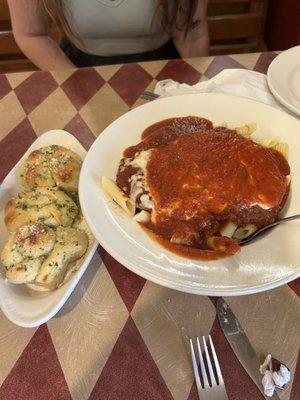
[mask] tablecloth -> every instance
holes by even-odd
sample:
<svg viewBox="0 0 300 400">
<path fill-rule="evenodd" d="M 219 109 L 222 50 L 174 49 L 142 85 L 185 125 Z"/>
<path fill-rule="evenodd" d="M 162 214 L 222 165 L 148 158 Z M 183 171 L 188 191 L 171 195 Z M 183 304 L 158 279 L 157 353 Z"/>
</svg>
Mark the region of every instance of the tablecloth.
<svg viewBox="0 0 300 400">
<path fill-rule="evenodd" d="M 91 264 L 68 301 L 54 319 L 38 328 L 28 329 L 15 326 L 0 313 L 0 400 L 97 400 L 155 400 L 197 400 L 197 395 L 185 339 L 189 336 L 212 334 L 215 343 L 230 400 L 257 400 L 263 397 L 236 359 L 220 329 L 215 310 L 216 299 L 186 294 L 158 286 L 135 275 L 117 262 L 99 246 Z M 191 84 L 210 78 L 225 68 L 247 68 L 265 73 L 269 64 L 277 55 L 272 53 L 247 54 L 108 66 L 85 69 L 45 72 L 29 72 L 0 75 L 0 179 L 1 181 L 39 134 L 54 128 L 62 128 L 72 133 L 87 148 L 108 124 L 131 108 L 144 103 L 138 96 L 144 90 L 153 90 L 157 80 L 170 79 Z M 270 353 L 289 366 L 293 375 L 293 381 L 280 397 L 285 400 L 300 400 L 300 364 L 299 353 L 300 311 L 299 302 L 300 280 L 261 294 L 226 299 L 239 319 L 256 351 L 262 357 Z"/>
</svg>

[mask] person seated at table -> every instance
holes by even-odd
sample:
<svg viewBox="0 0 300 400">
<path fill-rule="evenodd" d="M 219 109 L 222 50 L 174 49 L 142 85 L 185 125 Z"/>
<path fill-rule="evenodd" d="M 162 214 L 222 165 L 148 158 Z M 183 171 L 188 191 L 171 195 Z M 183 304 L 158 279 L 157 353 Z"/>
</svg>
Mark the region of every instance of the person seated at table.
<svg viewBox="0 0 300 400">
<path fill-rule="evenodd" d="M 185 57 L 194 57 L 207 55 L 209 50 L 209 38 L 206 17 L 207 0 L 32 0 L 8 0 L 13 30 L 16 41 L 23 52 L 35 65 L 44 70 L 88 66 Z M 60 29 L 65 34 L 59 46 L 49 35 L 49 23 L 51 19 Z"/>
</svg>

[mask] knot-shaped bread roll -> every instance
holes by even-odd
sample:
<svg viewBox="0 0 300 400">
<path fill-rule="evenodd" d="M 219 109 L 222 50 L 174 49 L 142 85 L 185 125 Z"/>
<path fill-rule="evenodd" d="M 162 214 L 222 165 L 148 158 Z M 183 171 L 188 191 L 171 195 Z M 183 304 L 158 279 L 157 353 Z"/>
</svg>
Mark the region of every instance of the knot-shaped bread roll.
<svg viewBox="0 0 300 400">
<path fill-rule="evenodd" d="M 33 282 L 44 259 L 44 256 L 50 253 L 54 247 L 56 237 L 55 233 L 52 229 L 41 224 L 33 224 L 31 225 L 25 225 L 21 227 L 15 232 L 11 233 L 1 253 L 1 260 L 6 271 L 6 277 L 9 282 L 21 284 L 22 283 Z"/>
<path fill-rule="evenodd" d="M 37 285 L 41 285 L 51 290 L 57 288 L 62 281 L 66 273 L 69 263 L 78 259 L 85 253 L 88 245 L 88 238 L 85 232 L 72 228 L 66 228 L 58 227 L 56 231 L 56 242 L 53 249 L 41 266 L 34 282 Z"/>
<path fill-rule="evenodd" d="M 79 156 L 71 150 L 58 145 L 51 145 L 34 151 L 30 154 L 23 167 L 21 175 L 22 183 L 25 187 L 32 188 L 39 186 L 44 187 L 57 187 L 67 191 L 78 191 L 78 181 L 82 162 Z"/>
<path fill-rule="evenodd" d="M 1 254 L 1 260 L 4 266 L 6 274 L 6 278 L 9 282 L 19 284 L 26 283 L 30 283 L 37 287 L 43 287 L 48 290 L 56 289 L 64 279 L 70 263 L 78 259 L 85 253 L 88 246 L 88 237 L 86 233 L 78 229 L 60 226 L 55 230 L 41 224 L 22 225 L 17 231 L 11 233 L 5 245 Z"/>
<path fill-rule="evenodd" d="M 39 222 L 51 227 L 56 227 L 60 225 L 65 226 L 71 226 L 78 214 L 78 208 L 74 201 L 64 192 L 55 188 L 46 188 L 41 187 L 26 191 L 20 193 L 9 201 L 6 205 L 5 210 L 5 224 L 10 231 L 14 231 L 23 225 Z"/>
</svg>

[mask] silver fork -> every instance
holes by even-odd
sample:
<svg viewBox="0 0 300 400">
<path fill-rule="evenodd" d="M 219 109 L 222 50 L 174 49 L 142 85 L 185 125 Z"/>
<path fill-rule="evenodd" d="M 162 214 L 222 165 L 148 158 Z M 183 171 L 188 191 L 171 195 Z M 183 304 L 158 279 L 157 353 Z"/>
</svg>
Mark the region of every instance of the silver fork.
<svg viewBox="0 0 300 400">
<path fill-rule="evenodd" d="M 160 96 L 152 92 L 148 91 L 145 91 L 140 94 L 140 98 L 144 99 L 149 100 L 151 101 L 156 99 Z"/>
<path fill-rule="evenodd" d="M 202 346 L 204 350 L 206 363 L 207 367 L 206 368 L 203 355 L 203 351 L 201 347 L 199 337 L 196 338 L 197 347 L 197 351 L 195 351 L 192 339 L 190 337 L 190 347 L 193 367 L 196 384 L 200 400 L 228 400 L 223 378 L 213 343 L 210 334 L 209 337 L 209 343 L 213 361 L 215 367 L 215 371 L 213 370 L 213 366 L 206 342 L 204 336 L 202 336 Z M 198 353 L 198 359 L 196 354 Z"/>
</svg>

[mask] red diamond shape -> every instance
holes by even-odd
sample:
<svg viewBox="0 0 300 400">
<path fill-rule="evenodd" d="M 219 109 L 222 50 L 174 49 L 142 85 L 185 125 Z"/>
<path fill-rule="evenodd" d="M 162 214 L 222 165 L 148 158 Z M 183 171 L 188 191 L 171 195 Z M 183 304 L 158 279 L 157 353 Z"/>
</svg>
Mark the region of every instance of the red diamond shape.
<svg viewBox="0 0 300 400">
<path fill-rule="evenodd" d="M 188 64 L 183 60 L 170 60 L 164 67 L 157 76 L 156 79 L 159 80 L 172 79 L 180 83 L 184 83 L 192 85 L 199 81 L 201 77 L 201 73 L 196 70 Z"/>
<path fill-rule="evenodd" d="M 91 98 L 103 85 L 105 81 L 103 79 L 93 68 L 89 68 L 87 69 L 80 69 L 75 71 L 61 86 L 64 91 L 71 101 L 77 110 L 81 109 Z"/>
<path fill-rule="evenodd" d="M 49 72 L 39 71 L 32 74 L 24 81 L 20 85 L 15 88 L 15 92 L 26 113 L 28 114 L 48 97 L 58 86 L 57 82 L 55 80 Z"/>
<path fill-rule="evenodd" d="M 12 89 L 5 75 L 1 75 L 0 78 L 0 99 L 2 98 L 12 90 Z"/>
<path fill-rule="evenodd" d="M 129 106 L 132 106 L 138 98 L 142 91 L 149 85 L 153 78 L 138 64 L 125 64 L 117 71 L 109 81 L 109 83 L 111 86 Z"/>
</svg>

